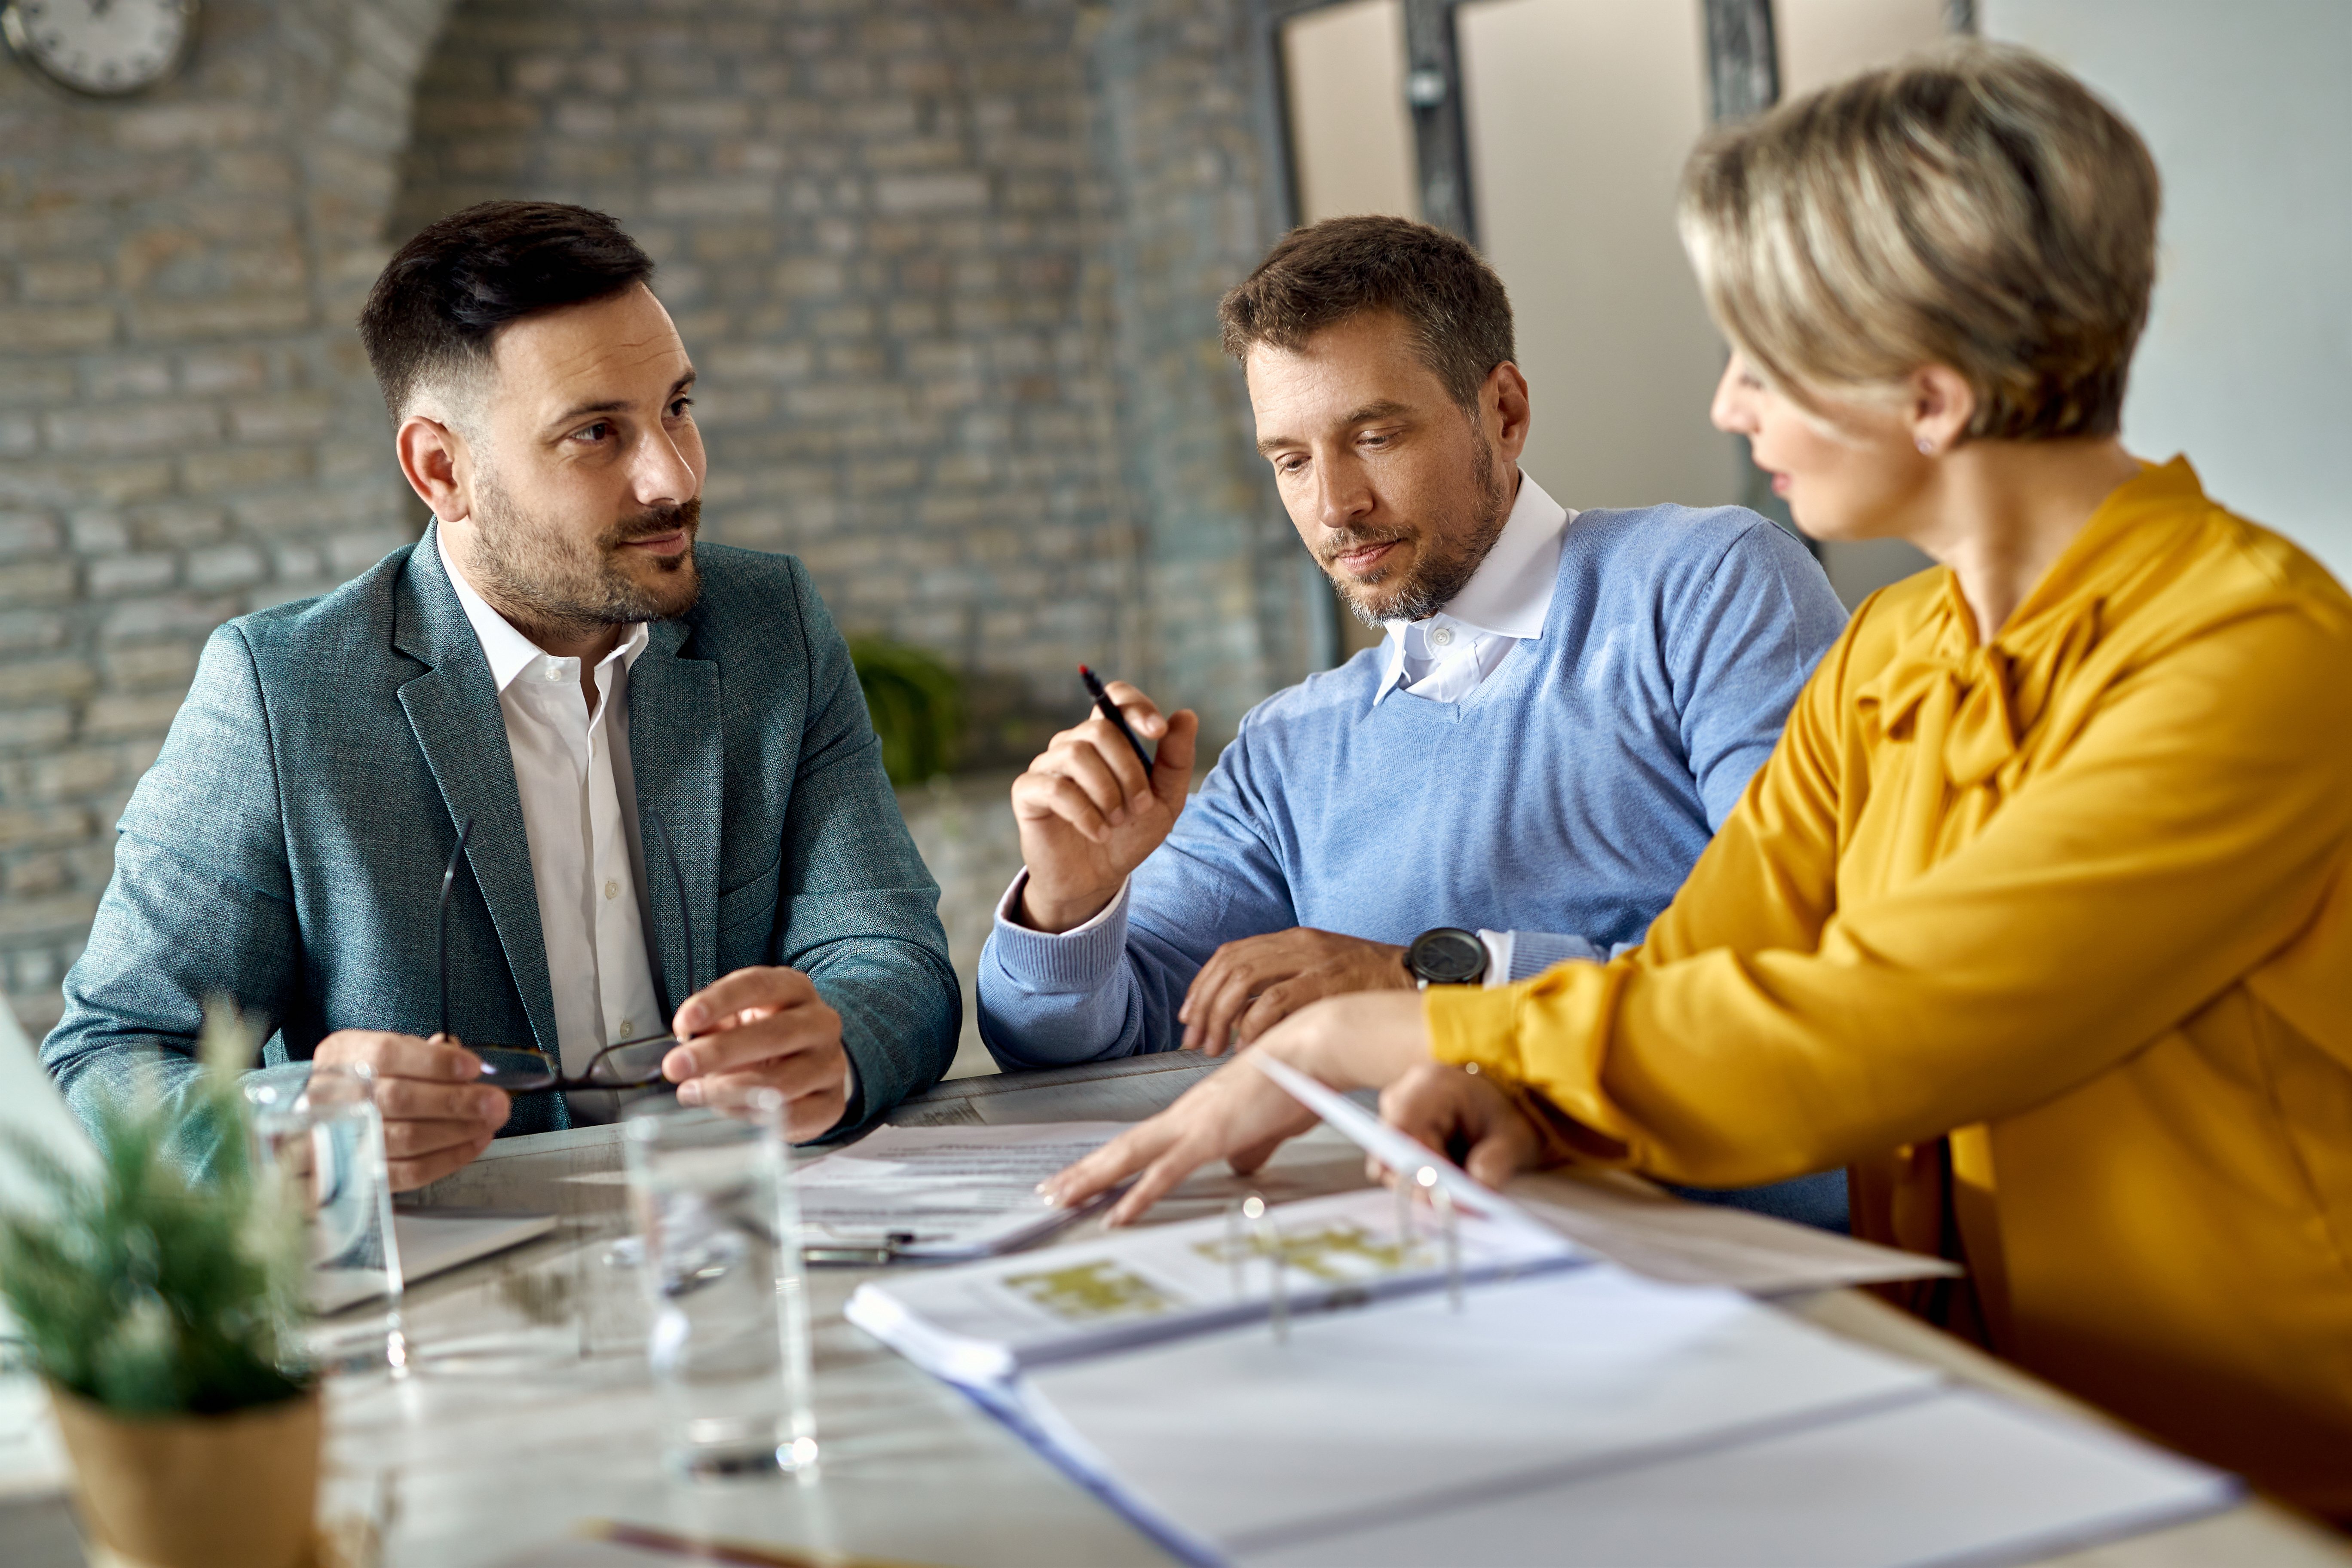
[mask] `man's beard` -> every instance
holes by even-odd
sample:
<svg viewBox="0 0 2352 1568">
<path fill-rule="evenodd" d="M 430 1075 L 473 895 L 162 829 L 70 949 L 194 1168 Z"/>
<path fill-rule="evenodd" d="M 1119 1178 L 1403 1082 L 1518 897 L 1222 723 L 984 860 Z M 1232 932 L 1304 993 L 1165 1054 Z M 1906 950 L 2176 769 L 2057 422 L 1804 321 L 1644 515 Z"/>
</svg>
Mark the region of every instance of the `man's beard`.
<svg viewBox="0 0 2352 1568">
<path fill-rule="evenodd" d="M 1466 517 L 1414 531 L 1382 533 L 1348 530 L 1328 534 L 1317 558 L 1352 612 L 1368 628 L 1380 629 L 1385 622 L 1422 620 L 1438 612 L 1465 587 L 1491 550 L 1507 519 L 1513 493 L 1507 479 L 1495 471 L 1491 443 L 1474 426 L 1478 494 Z M 1352 582 L 1343 581 L 1332 569 L 1337 556 L 1386 542 L 1416 537 L 1426 542 L 1410 574 L 1391 586 L 1386 574 Z"/>
<path fill-rule="evenodd" d="M 608 527 L 593 540 L 583 541 L 570 528 L 535 517 L 520 506 L 496 479 L 486 474 L 478 486 L 473 513 L 477 540 L 471 573 L 478 591 L 506 615 L 543 631 L 572 638 L 604 627 L 675 617 L 692 608 L 700 589 L 692 544 L 700 521 L 698 497 L 676 506 L 653 509 Z M 623 567 L 614 553 L 622 544 L 683 530 L 687 546 L 673 557 L 644 556 L 658 574 L 650 583 L 635 579 Z"/>
</svg>

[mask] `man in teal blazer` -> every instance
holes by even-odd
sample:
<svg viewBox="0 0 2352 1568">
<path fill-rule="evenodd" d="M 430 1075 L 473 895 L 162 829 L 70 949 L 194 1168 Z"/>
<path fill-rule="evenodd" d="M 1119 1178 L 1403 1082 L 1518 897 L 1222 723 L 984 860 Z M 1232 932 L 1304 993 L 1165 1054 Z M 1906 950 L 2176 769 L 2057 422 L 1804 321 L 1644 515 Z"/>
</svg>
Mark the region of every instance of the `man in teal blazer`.
<svg viewBox="0 0 2352 1568">
<path fill-rule="evenodd" d="M 780 1089 L 795 1139 L 856 1129 L 938 1079 L 952 1057 L 961 1005 L 930 880 L 898 816 L 845 647 L 796 559 L 695 542 L 704 459 L 690 412 L 691 363 L 647 284 L 651 261 L 605 216 L 552 204 L 496 203 L 443 219 L 405 246 L 379 281 L 361 327 L 395 420 L 402 468 L 438 519 L 425 537 L 328 595 L 235 619 L 215 633 L 161 754 L 123 812 L 114 873 L 42 1058 L 77 1107 L 157 1061 L 167 1087 L 186 1085 L 205 1001 L 222 996 L 270 1023 L 261 1073 L 295 1078 L 315 1062 L 365 1062 L 378 1074 L 396 1186 L 417 1186 L 472 1160 L 495 1134 L 556 1129 L 613 1110 L 603 1096 L 503 1092 L 467 1045 L 535 1047 L 571 1073 L 625 1033 L 676 1031 L 660 1069 L 688 1102 L 749 1084 Z M 438 918 L 445 867 L 471 824 L 447 902 L 446 1003 Z"/>
</svg>

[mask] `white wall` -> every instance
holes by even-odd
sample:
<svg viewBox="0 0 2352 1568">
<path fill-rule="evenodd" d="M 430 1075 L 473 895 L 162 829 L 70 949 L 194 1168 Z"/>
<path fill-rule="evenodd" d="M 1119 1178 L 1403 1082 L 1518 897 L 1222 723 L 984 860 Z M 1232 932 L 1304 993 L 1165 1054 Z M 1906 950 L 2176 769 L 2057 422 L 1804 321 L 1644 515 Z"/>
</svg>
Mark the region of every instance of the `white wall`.
<svg viewBox="0 0 2352 1568">
<path fill-rule="evenodd" d="M 2151 323 L 2137 363 L 2124 423 L 2126 441 L 2145 458 L 2188 452 L 2217 500 L 2298 540 L 2342 576 L 2352 577 L 2352 3 L 2325 0 L 1981 0 L 1984 31 L 2038 48 L 2081 76 L 2119 108 L 2147 140 L 2167 184 L 2161 266 Z"/>
<path fill-rule="evenodd" d="M 1774 21 L 1783 96 L 1793 97 L 1857 71 L 1893 61 L 1944 37 L 1946 26 L 1943 0 L 1774 0 Z"/>
<path fill-rule="evenodd" d="M 1285 23 L 1283 36 L 1293 156 L 1301 222 L 1313 223 L 1332 216 L 1379 214 L 1420 217 L 1410 111 L 1404 98 L 1405 53 L 1401 0 L 1353 0 L 1302 15 Z"/>
<path fill-rule="evenodd" d="M 1697 0 L 1477 0 L 1456 12 L 1475 207 L 1484 249 L 1512 293 L 1521 365 L 1530 379 L 1534 418 L 1526 467 L 1553 496 L 1570 506 L 1723 502 L 1737 496 L 1744 454 L 1707 423 L 1706 407 L 1722 363 L 1720 342 L 1706 316 L 1674 228 L 1675 195 L 1682 162 L 1704 124 L 1705 58 Z"/>
<path fill-rule="evenodd" d="M 1775 25 L 1783 97 L 1795 97 L 1864 69 L 1890 63 L 1940 41 L 1947 35 L 1942 0 L 1775 0 Z M 1848 542 L 1826 542 L 1819 547 L 1822 563 L 1842 601 L 1851 608 L 1874 590 L 1933 565 L 1928 557 L 1904 540 L 1886 539 Z"/>
</svg>

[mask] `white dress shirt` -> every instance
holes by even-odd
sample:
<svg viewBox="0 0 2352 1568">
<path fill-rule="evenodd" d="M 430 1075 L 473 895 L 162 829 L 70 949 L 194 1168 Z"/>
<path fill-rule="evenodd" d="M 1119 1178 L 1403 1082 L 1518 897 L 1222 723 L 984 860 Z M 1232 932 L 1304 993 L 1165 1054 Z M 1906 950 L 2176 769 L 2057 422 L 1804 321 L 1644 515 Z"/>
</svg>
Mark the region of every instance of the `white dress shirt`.
<svg viewBox="0 0 2352 1568">
<path fill-rule="evenodd" d="M 1374 699 L 1375 706 L 1396 689 L 1426 701 L 1460 701 L 1489 677 L 1519 641 L 1539 639 L 1556 585 L 1565 533 L 1576 514 L 1558 503 L 1522 471 L 1513 509 L 1488 552 L 1464 588 L 1437 613 L 1423 620 L 1384 622 L 1388 643 L 1388 669 Z"/>
<path fill-rule="evenodd" d="M 640 897 L 642 855 L 628 741 L 628 670 L 648 644 L 648 626 L 636 623 L 592 672 L 600 698 L 592 718 L 583 691 L 579 658 L 548 655 L 482 600 L 439 542 L 441 561 L 486 657 L 497 687 L 527 835 L 563 1069 L 577 1075 L 604 1046 L 667 1029 L 645 938 L 647 919 Z M 574 1117 L 598 1110 L 574 1095 Z"/>
</svg>

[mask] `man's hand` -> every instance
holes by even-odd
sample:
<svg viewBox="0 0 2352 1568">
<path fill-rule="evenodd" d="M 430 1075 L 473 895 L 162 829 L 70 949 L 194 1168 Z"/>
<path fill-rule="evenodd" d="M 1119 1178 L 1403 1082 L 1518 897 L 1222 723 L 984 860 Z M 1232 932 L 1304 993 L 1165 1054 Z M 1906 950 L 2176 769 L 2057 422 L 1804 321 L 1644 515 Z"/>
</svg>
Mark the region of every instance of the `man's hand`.
<svg viewBox="0 0 2352 1568">
<path fill-rule="evenodd" d="M 1302 927 L 1223 944 L 1196 975 L 1176 1016 L 1186 1026 L 1181 1047 L 1213 1056 L 1251 1044 L 1273 1026 L 1311 1002 L 1333 995 L 1376 990 L 1417 990 L 1413 977 L 1403 965 L 1404 948 Z"/>
<path fill-rule="evenodd" d="M 1107 1215 L 1113 1226 L 1131 1223 L 1204 1163 L 1222 1156 L 1237 1174 L 1260 1167 L 1281 1142 L 1314 1126 L 1318 1118 L 1251 1064 L 1268 1054 L 1335 1089 L 1384 1088 L 1428 1059 L 1428 1037 L 1419 995 L 1376 992 L 1316 1002 L 1267 1033 L 1248 1056 L 1212 1074 L 1156 1115 L 1041 1184 L 1040 1192 L 1063 1207 L 1083 1203 L 1131 1176 L 1139 1178 Z"/>
<path fill-rule="evenodd" d="M 1472 1178 L 1497 1190 L 1519 1172 L 1539 1163 L 1546 1144 L 1543 1133 L 1490 1078 L 1456 1067 L 1423 1061 L 1383 1090 L 1379 1102 L 1383 1120 L 1433 1151 L 1467 1150 L 1459 1162 Z M 1389 1173 L 1375 1171 L 1375 1179 L 1393 1179 Z"/>
<path fill-rule="evenodd" d="M 319 1043 L 312 1058 L 315 1066 L 334 1067 L 364 1064 L 375 1077 L 374 1101 L 383 1121 L 389 1178 L 394 1192 L 411 1191 L 463 1167 L 486 1150 L 510 1112 L 509 1095 L 482 1082 L 480 1059 L 443 1035 L 427 1039 L 386 1032 L 346 1029 L 331 1033 Z"/>
<path fill-rule="evenodd" d="M 736 971 L 685 1001 L 673 1018 L 673 1032 L 680 1042 L 663 1058 L 662 1075 L 678 1087 L 679 1100 L 689 1105 L 714 1101 L 755 1087 L 774 1088 L 785 1097 L 785 1134 L 793 1142 L 808 1142 L 834 1129 L 845 1110 L 847 1059 L 841 1037 L 841 1016 L 823 1000 L 807 974 L 785 967 L 751 967 Z"/>
<path fill-rule="evenodd" d="M 1166 717 L 1139 689 L 1127 682 L 1111 682 L 1106 690 L 1142 740 L 1158 742 L 1155 764 L 1148 771 L 1116 726 L 1098 713 L 1057 736 L 1013 784 L 1011 796 L 1028 877 L 1014 914 L 1025 925 L 1054 935 L 1081 925 L 1108 905 L 1129 873 L 1166 838 L 1185 802 L 1199 721 L 1190 710 Z"/>
</svg>

